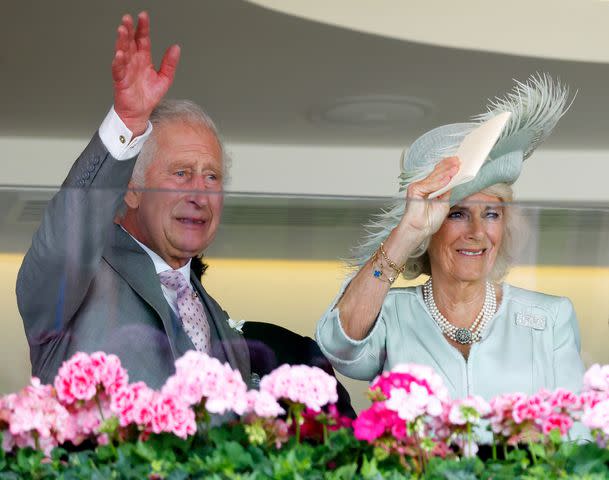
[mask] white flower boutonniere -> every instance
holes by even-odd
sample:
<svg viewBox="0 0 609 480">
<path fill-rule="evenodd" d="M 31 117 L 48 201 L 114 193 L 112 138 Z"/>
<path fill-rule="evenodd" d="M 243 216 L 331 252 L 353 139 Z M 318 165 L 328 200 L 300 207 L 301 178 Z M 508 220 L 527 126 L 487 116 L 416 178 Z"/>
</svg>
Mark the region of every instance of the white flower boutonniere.
<svg viewBox="0 0 609 480">
<path fill-rule="evenodd" d="M 230 318 L 227 319 L 228 323 L 231 328 L 241 334 L 243 334 L 242 328 L 245 323 L 245 320 L 234 320 Z"/>
</svg>

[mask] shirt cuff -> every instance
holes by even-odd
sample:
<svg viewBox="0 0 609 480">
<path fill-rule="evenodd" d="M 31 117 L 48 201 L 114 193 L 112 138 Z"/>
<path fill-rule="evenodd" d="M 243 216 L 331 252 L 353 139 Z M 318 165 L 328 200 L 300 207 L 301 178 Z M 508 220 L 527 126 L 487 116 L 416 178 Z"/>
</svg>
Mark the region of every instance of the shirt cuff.
<svg viewBox="0 0 609 480">
<path fill-rule="evenodd" d="M 137 156 L 140 152 L 144 143 L 147 139 L 152 131 L 152 124 L 148 122 L 147 129 L 142 135 L 135 137 L 116 113 L 112 106 L 99 129 L 99 135 L 102 142 L 110 154 L 117 160 L 126 160 Z"/>
</svg>

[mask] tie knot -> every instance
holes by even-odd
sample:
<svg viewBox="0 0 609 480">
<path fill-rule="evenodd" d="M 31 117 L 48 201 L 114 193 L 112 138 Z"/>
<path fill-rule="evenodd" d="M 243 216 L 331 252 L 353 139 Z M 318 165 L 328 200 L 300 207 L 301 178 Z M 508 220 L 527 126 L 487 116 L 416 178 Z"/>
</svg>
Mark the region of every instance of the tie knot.
<svg viewBox="0 0 609 480">
<path fill-rule="evenodd" d="M 159 273 L 160 282 L 166 287 L 171 290 L 178 292 L 184 291 L 185 289 L 189 289 L 189 283 L 183 275 L 179 271 L 175 270 L 167 270 Z"/>
</svg>

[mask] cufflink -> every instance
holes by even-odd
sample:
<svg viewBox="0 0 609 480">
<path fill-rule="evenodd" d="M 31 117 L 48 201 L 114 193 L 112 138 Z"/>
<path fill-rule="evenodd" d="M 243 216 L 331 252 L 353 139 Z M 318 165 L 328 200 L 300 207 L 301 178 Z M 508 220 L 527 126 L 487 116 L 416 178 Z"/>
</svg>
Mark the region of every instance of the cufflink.
<svg viewBox="0 0 609 480">
<path fill-rule="evenodd" d="M 119 140 L 121 144 L 125 144 L 126 140 L 126 138 L 122 135 L 120 135 L 119 138 Z"/>
</svg>

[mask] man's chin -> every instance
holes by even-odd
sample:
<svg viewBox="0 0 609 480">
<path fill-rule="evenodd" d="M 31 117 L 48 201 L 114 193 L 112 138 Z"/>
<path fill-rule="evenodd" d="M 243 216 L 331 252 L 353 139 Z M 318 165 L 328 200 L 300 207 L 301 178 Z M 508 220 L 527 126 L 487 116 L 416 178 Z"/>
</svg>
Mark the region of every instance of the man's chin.
<svg viewBox="0 0 609 480">
<path fill-rule="evenodd" d="M 215 236 L 216 235 L 209 235 L 209 231 L 195 233 L 191 231 L 190 232 L 182 230 L 181 232 L 174 232 L 175 234 L 169 238 L 173 251 L 180 254 L 180 256 L 191 258 L 198 255 L 206 249 L 212 242 Z"/>
<path fill-rule="evenodd" d="M 183 258 L 191 258 L 199 255 L 205 250 L 205 246 L 198 246 L 196 247 L 191 247 L 185 248 L 185 247 L 180 249 L 180 256 Z"/>
</svg>

